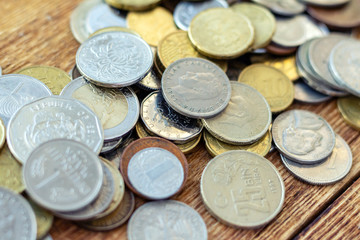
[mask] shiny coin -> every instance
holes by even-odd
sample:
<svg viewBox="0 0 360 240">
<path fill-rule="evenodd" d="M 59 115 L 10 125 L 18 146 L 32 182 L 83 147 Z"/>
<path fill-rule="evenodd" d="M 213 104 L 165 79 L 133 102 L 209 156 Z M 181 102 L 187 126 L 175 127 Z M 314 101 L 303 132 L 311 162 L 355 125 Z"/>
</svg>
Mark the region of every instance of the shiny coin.
<svg viewBox="0 0 360 240">
<path fill-rule="evenodd" d="M 271 112 L 279 112 L 284 110 L 292 104 L 294 97 L 294 88 L 292 83 L 286 75 L 277 69 L 273 67 L 261 64 L 253 64 L 248 67 L 242 71 L 238 79 L 238 81 L 246 84 L 251 86 L 260 92 L 266 99 L 270 106 Z"/>
<path fill-rule="evenodd" d="M 211 134 L 220 140 L 233 145 L 245 145 L 253 143 L 265 135 L 269 128 L 272 117 L 269 105 L 263 96 L 256 90 L 248 85 L 237 82 L 231 82 L 231 87 L 232 91 L 230 101 L 224 111 L 212 118 L 202 120 L 205 127 Z"/>
<path fill-rule="evenodd" d="M 100 154 L 105 154 L 114 150 L 119 146 L 120 146 L 123 141 L 123 138 L 119 138 L 121 139 L 117 139 L 110 141 L 108 141 L 104 142 L 103 147 L 102 146 Z"/>
<path fill-rule="evenodd" d="M 5 143 L 6 135 L 5 127 L 3 122 L 0 118 L 0 150 L 2 149 Z"/>
<path fill-rule="evenodd" d="M 228 3 L 224 0 L 209 0 L 207 1 L 195 2 L 190 2 L 182 1 L 177 4 L 174 11 L 174 20 L 177 27 L 185 31 L 187 31 L 190 25 L 192 19 L 198 14 L 206 9 L 215 8 L 221 7 L 226 8 L 228 7 Z"/>
<path fill-rule="evenodd" d="M 161 80 L 156 74 L 154 69 L 152 69 L 144 78 L 137 83 L 137 85 L 138 87 L 143 89 L 146 91 L 153 91 L 160 90 L 161 88 Z"/>
<path fill-rule="evenodd" d="M 108 32 L 126 32 L 131 33 L 139 37 L 141 36 L 136 32 L 128 28 L 124 27 L 104 27 L 106 28 L 102 28 L 96 31 L 89 36 L 90 37 L 97 35 L 101 33 Z"/>
<path fill-rule="evenodd" d="M 318 92 L 310 87 L 305 83 L 301 80 L 299 80 L 294 83 L 295 94 L 294 95 L 295 100 L 305 103 L 311 103 L 309 104 L 315 103 L 319 103 L 327 101 L 332 98 L 330 97 L 332 96 L 325 95 L 319 92 Z"/>
<path fill-rule="evenodd" d="M 160 0 L 105 0 L 108 4 L 116 8 L 125 10 L 136 11 L 142 11 L 153 8 L 153 7 L 157 5 L 162 1 Z"/>
<path fill-rule="evenodd" d="M 78 50 L 76 56 L 76 64 L 79 71 L 86 79 L 97 85 L 108 87 L 121 87 L 133 84 L 141 80 L 151 69 L 153 62 L 153 55 L 150 47 L 144 40 L 130 33 L 122 32 L 106 32 L 95 36 L 89 39 L 82 44 Z"/>
<path fill-rule="evenodd" d="M 226 75 L 220 68 L 210 61 L 198 58 L 186 58 L 178 60 L 170 65 L 165 71 L 162 78 L 162 93 L 167 103 L 176 111 L 185 116 L 195 118 L 207 118 L 212 117 L 221 112 L 226 107 L 229 102 L 231 93 L 231 89 L 228 77 Z"/>
<path fill-rule="evenodd" d="M 34 212 L 29 204 L 22 196 L 15 193 L 6 189 L 0 187 L 0 216 L 1 222 L 0 226 L 1 238 L 5 240 L 10 239 L 36 240 L 36 230 L 37 229 L 35 216 Z"/>
<path fill-rule="evenodd" d="M 351 150 L 347 143 L 338 135 L 336 135 L 336 143 L 333 151 L 331 155 L 323 162 L 318 164 L 310 165 L 303 165 L 292 161 L 281 155 L 281 158 L 286 168 L 293 174 L 300 179 L 308 183 L 313 184 L 318 184 L 323 185 L 328 184 L 332 184 L 339 181 L 346 176 L 349 172 L 351 168 L 352 164 L 352 155 Z"/>
<path fill-rule="evenodd" d="M 203 201 L 208 210 L 215 218 L 228 225 L 236 227 L 249 228 L 255 228 L 260 227 L 270 222 L 281 211 L 284 200 L 285 192 L 283 180 L 274 166 L 266 159 L 254 153 L 238 150 L 224 153 L 216 157 L 210 161 L 204 170 L 201 178 L 200 189 Z"/>
<path fill-rule="evenodd" d="M 31 66 L 22 69 L 16 72 L 18 74 L 28 75 L 41 81 L 51 90 L 53 94 L 58 95 L 59 95 L 61 91 L 71 80 L 70 76 L 65 72 L 61 69 L 49 66 Z"/>
<path fill-rule="evenodd" d="M 349 2 L 351 0 L 301 0 L 304 2 L 311 5 L 315 5 L 321 7 L 319 6 L 326 7 L 333 7 L 341 5 L 343 5 Z"/>
<path fill-rule="evenodd" d="M 305 5 L 299 1 L 295 0 L 271 0 L 273 1 L 265 0 L 252 0 L 252 1 L 261 5 L 265 6 L 275 13 L 281 15 L 287 16 L 291 16 L 296 15 L 302 13 L 305 9 Z"/>
<path fill-rule="evenodd" d="M 340 112 L 346 123 L 358 130 L 360 130 L 360 99 L 356 97 L 352 96 L 347 97 L 339 98 L 338 98 L 337 102 L 337 106 Z"/>
<path fill-rule="evenodd" d="M 3 121 L 6 127 L 10 119 L 16 111 L 26 104 L 40 98 L 45 97 L 53 95 L 52 94 L 49 88 L 44 84 L 38 80 L 32 77 L 24 75 L 18 74 L 8 74 L 0 77 L 0 117 Z"/>
<path fill-rule="evenodd" d="M 132 216 L 129 221 L 127 229 L 127 235 L 129 240 L 142 239 L 158 239 L 156 240 L 175 239 L 202 240 L 207 240 L 207 229 L 203 219 L 201 217 L 194 209 L 181 202 L 173 200 L 168 200 L 166 201 L 159 201 L 146 203 L 137 209 Z M 159 229 L 156 231 L 153 229 Z"/>
<path fill-rule="evenodd" d="M 220 8 L 212 8 L 204 11 L 198 14 L 191 22 L 189 30 L 189 38 L 192 43 L 199 52 L 209 57 L 217 59 L 233 59 L 242 55 L 247 52 L 249 48 L 254 42 L 254 29 L 249 19 L 243 15 L 236 13 L 230 9 Z"/>
<path fill-rule="evenodd" d="M 98 87 L 88 82 L 83 78 L 81 77 L 70 82 L 63 90 L 60 95 L 64 97 L 77 99 L 87 106 L 97 115 L 101 122 L 104 130 L 104 141 L 111 141 L 120 138 L 129 132 L 135 125 L 139 117 L 140 107 L 136 94 L 129 88 L 114 89 Z"/>
<path fill-rule="evenodd" d="M 97 156 L 91 150 L 81 143 L 65 139 L 57 139 L 45 143 L 36 148 L 30 155 L 24 165 L 23 172 L 23 177 L 27 192 L 33 200 L 42 206 L 50 210 L 57 211 L 72 211 L 79 210 L 95 200 L 99 193 L 103 182 L 103 169 Z"/>
<path fill-rule="evenodd" d="M 37 227 L 37 234 L 36 239 L 42 239 L 49 231 L 53 223 L 54 217 L 50 212 L 44 209 L 39 206 L 34 202 L 30 200 L 28 200 L 29 203 L 31 207 L 35 214 L 36 221 Z"/>
<path fill-rule="evenodd" d="M 77 100 L 73 99 L 68 99 L 61 97 L 54 96 L 52 97 L 42 98 L 24 106 L 15 114 L 9 123 L 9 127 L 7 130 L 7 139 L 10 150 L 17 160 L 24 163 L 32 151 L 38 146 L 43 143 L 53 139 L 65 138 L 75 140 L 81 142 L 91 149 L 95 153 L 99 153 L 103 144 L 103 130 L 100 122 L 97 116 L 86 106 Z"/>
<path fill-rule="evenodd" d="M 296 162 L 303 164 L 313 164 L 321 162 L 332 153 L 335 143 L 335 135 L 333 130 L 329 124 L 321 117 L 311 112 L 303 110 L 291 110 L 281 114 L 274 120 L 272 130 L 273 139 L 276 146 L 281 152 L 284 155 L 288 158 Z"/>
</svg>

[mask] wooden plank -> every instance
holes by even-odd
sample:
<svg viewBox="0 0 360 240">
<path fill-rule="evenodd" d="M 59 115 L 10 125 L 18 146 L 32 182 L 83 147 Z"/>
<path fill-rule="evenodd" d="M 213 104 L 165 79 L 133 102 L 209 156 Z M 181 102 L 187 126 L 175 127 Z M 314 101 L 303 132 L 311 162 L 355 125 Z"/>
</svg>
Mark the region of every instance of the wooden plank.
<svg viewBox="0 0 360 240">
<path fill-rule="evenodd" d="M 255 230 L 234 229 L 217 222 L 206 210 L 200 197 L 199 188 L 199 182 L 203 169 L 211 158 L 205 149 L 203 143 L 195 153 L 188 155 L 189 167 L 189 177 L 184 190 L 176 199 L 185 203 L 196 209 L 204 219 L 207 225 L 210 239 L 238 239 L 242 237 L 249 239 L 289 239 L 295 236 L 310 223 L 339 195 L 360 175 L 360 163 L 359 159 L 360 149 L 359 132 L 347 126 L 341 118 L 336 106 L 335 100 L 317 105 L 307 105 L 296 103 L 290 108 L 306 109 L 319 114 L 327 120 L 338 134 L 342 136 L 350 145 L 354 156 L 353 168 L 348 176 L 340 182 L 331 186 L 314 186 L 303 183 L 297 180 L 284 168 L 277 153 L 270 154 L 267 158 L 275 165 L 284 179 L 286 191 L 286 196 L 283 210 L 273 222 L 262 228 Z M 33 65 L 48 65 L 58 67 L 68 72 L 74 66 L 76 50 L 80 46 L 72 36 L 69 25 L 70 14 L 81 0 L 66 1 L 60 0 L 45 1 L 41 0 L 14 0 L 3 2 L 0 11 L 0 65 L 3 69 L 4 74 L 11 73 L 23 67 Z M 124 239 L 126 235 L 126 226 L 117 229 L 109 232 L 98 233 L 85 230 L 68 221 L 57 219 L 50 232 L 54 239 Z M 137 200 L 139 205 L 143 201 Z"/>
</svg>

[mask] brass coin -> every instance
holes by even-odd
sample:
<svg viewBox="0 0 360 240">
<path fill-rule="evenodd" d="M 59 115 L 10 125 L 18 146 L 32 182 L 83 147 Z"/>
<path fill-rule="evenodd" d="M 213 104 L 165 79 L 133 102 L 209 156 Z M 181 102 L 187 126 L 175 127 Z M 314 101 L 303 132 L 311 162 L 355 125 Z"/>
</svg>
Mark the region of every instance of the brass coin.
<svg viewBox="0 0 360 240">
<path fill-rule="evenodd" d="M 138 33 L 131 29 L 123 27 L 119 27 L 115 26 L 113 27 L 108 27 L 100 29 L 96 31 L 89 36 L 89 38 L 99 34 L 101 33 L 108 32 L 112 32 L 116 31 L 132 33 L 133 34 L 140 37 L 140 35 Z"/>
<path fill-rule="evenodd" d="M 141 12 L 128 12 L 127 19 L 128 27 L 133 30 L 140 34 L 141 37 L 150 45 L 156 47 L 162 38 L 171 32 L 177 29 L 174 22 L 172 14 L 169 11 L 162 7 L 157 7 L 149 11 Z"/>
<path fill-rule="evenodd" d="M 250 145 L 233 145 L 223 142 L 219 140 L 213 136 L 206 130 L 204 130 L 203 137 L 204 135 L 205 144 L 206 148 L 210 154 L 214 157 L 228 151 L 237 150 L 244 150 L 256 153 L 262 156 L 264 156 L 270 151 L 272 140 L 271 132 L 269 130 L 265 135 L 265 136 L 256 142 Z"/>
<path fill-rule="evenodd" d="M 359 98 L 352 96 L 347 96 L 349 97 L 338 98 L 337 102 L 337 106 L 342 116 L 347 124 L 358 130 L 360 130 L 360 98 Z"/>
<path fill-rule="evenodd" d="M 30 76 L 35 78 L 47 85 L 54 95 L 59 95 L 63 88 L 71 81 L 71 77 L 64 71 L 58 68 L 53 67 L 49 66 L 30 66 L 17 71 L 16 73 L 18 74 L 22 74 Z"/>
<path fill-rule="evenodd" d="M 137 87 L 138 85 L 140 89 L 141 88 L 147 91 L 153 91 L 160 90 L 161 88 L 161 80 L 157 75 L 153 66 L 153 68 L 143 79 L 138 82 L 137 83 Z"/>
<path fill-rule="evenodd" d="M 273 67 L 262 64 L 253 64 L 248 67 L 242 71 L 237 81 L 250 85 L 259 91 L 265 98 L 268 102 L 273 113 L 279 112 L 284 110 L 292 104 L 294 97 L 294 87 L 292 83 L 288 77 L 284 73 L 277 69 Z"/>
<path fill-rule="evenodd" d="M 34 202 L 31 200 L 27 199 L 35 214 L 36 220 L 37 230 L 37 234 L 36 239 L 42 239 L 49 231 L 53 223 L 54 216 L 48 211 L 39 206 Z"/>
<path fill-rule="evenodd" d="M 217 59 L 233 59 L 247 52 L 249 48 L 254 42 L 254 29 L 249 19 L 243 15 L 236 13 L 230 9 L 222 8 L 213 8 L 204 11 L 195 16 L 191 22 L 188 33 L 191 42 L 199 52 L 209 57 Z"/>
<path fill-rule="evenodd" d="M 111 6 L 112 6 L 119 9 L 133 11 L 142 11 L 150 9 L 157 5 L 162 1 L 160 0 L 105 0 L 105 2 Z"/>
<path fill-rule="evenodd" d="M 5 143 L 6 135 L 5 126 L 2 120 L 0 118 L 0 150 L 2 149 Z"/>
<path fill-rule="evenodd" d="M 224 71 L 226 72 L 228 65 L 226 61 L 213 60 L 208 58 L 200 53 L 196 50 L 195 50 L 190 41 L 188 35 L 186 31 L 178 30 L 180 31 L 173 32 L 164 37 L 160 42 L 157 49 L 157 53 L 160 61 L 165 70 L 168 66 L 172 63 L 182 58 L 194 57 L 199 58 L 203 58 L 213 62 L 217 65 Z"/>
</svg>

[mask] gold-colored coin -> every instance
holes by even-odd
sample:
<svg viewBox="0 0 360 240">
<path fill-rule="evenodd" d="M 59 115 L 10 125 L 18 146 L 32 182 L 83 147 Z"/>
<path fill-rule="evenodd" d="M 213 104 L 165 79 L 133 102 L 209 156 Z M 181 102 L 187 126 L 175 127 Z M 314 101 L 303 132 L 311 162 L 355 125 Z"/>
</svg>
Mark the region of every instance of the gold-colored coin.
<svg viewBox="0 0 360 240">
<path fill-rule="evenodd" d="M 63 88 L 71 81 L 71 77 L 64 71 L 58 68 L 49 66 L 31 66 L 22 69 L 16 72 L 18 74 L 22 74 L 30 76 L 35 78 L 47 85 L 54 95 L 59 95 Z"/>
<path fill-rule="evenodd" d="M 137 84 L 139 87 L 148 91 L 153 91 L 160 90 L 161 88 L 161 80 L 157 75 L 154 69 L 154 67 L 144 78 L 137 83 Z"/>
<path fill-rule="evenodd" d="M 253 44 L 251 47 L 252 49 L 256 49 L 264 47 L 268 45 L 271 41 L 273 35 L 274 35 L 276 28 L 276 21 L 274 15 L 267 9 L 257 4 L 251 3 L 238 3 L 231 6 L 231 9 L 238 13 L 242 14 L 249 18 L 254 28 L 255 34 L 255 39 Z"/>
<path fill-rule="evenodd" d="M 160 0 L 105 0 L 105 2 L 114 7 L 120 9 L 131 11 L 142 11 L 150 9 L 154 7 L 160 3 L 162 1 Z"/>
<path fill-rule="evenodd" d="M 49 231 L 53 223 L 54 216 L 48 211 L 44 209 L 39 206 L 34 202 L 33 201 L 28 199 L 28 201 L 32 208 L 35 214 L 37 227 L 37 234 L 36 239 L 42 239 Z"/>
<path fill-rule="evenodd" d="M 131 29 L 123 27 L 119 27 L 115 26 L 113 27 L 108 27 L 100 29 L 91 34 L 89 37 L 90 38 L 96 35 L 106 32 L 124 32 L 131 33 L 139 37 L 141 36 L 138 33 Z"/>
<path fill-rule="evenodd" d="M 172 15 L 169 11 L 162 7 L 157 7 L 149 11 L 141 12 L 128 12 L 127 19 L 128 27 L 133 30 L 140 34 L 141 37 L 150 45 L 156 47 L 158 46 L 158 44 L 163 37 L 172 32 L 177 30 Z"/>
<path fill-rule="evenodd" d="M 190 41 L 188 35 L 186 31 L 178 30 L 180 31 L 173 32 L 164 37 L 160 42 L 157 49 L 157 53 L 160 61 L 165 70 L 168 66 L 172 63 L 179 59 L 191 57 L 202 58 L 213 62 L 217 65 L 224 71 L 226 72 L 228 65 L 226 61 L 212 60 L 201 54 L 196 50 L 195 50 Z"/>
<path fill-rule="evenodd" d="M 150 136 L 154 136 L 154 134 L 151 134 L 149 130 L 147 130 L 144 124 L 139 120 L 136 124 L 135 126 L 136 132 L 139 138 L 150 137 Z"/>
<path fill-rule="evenodd" d="M 296 59 L 295 55 L 287 56 L 284 57 L 271 55 L 270 54 L 266 54 L 264 55 L 254 55 L 250 56 L 250 59 L 251 63 L 260 63 L 277 68 L 278 69 L 284 73 L 291 81 L 294 81 L 299 79 L 299 75 L 297 71 L 296 63 Z"/>
<path fill-rule="evenodd" d="M 294 97 L 294 87 L 292 83 L 288 77 L 284 73 L 277 69 L 273 67 L 262 64 L 253 64 L 248 67 L 242 71 L 237 81 L 250 85 L 259 91 L 265 98 L 268 102 L 273 113 L 279 112 L 284 110 L 292 104 Z"/>
<path fill-rule="evenodd" d="M 11 190 L 17 193 L 22 193 L 25 189 L 25 187 L 22 181 L 22 167 L 20 163 L 13 157 L 6 143 L 2 150 L 0 150 L 0 186 Z"/>
<path fill-rule="evenodd" d="M 337 106 L 342 116 L 347 124 L 358 130 L 360 130 L 360 98 L 353 96 L 347 96 L 349 97 L 338 98 L 337 102 Z"/>
<path fill-rule="evenodd" d="M 6 134 L 5 127 L 5 126 L 2 120 L 0 118 L 0 150 L 2 149 L 5 143 Z"/>
<path fill-rule="evenodd" d="M 244 150 L 256 153 L 262 156 L 264 156 L 270 151 L 272 139 L 271 133 L 269 130 L 265 135 L 265 136 L 256 142 L 252 144 L 248 145 L 233 145 L 223 142 L 219 140 L 213 136 L 206 130 L 204 130 L 204 136 L 205 144 L 206 148 L 210 154 L 214 157 L 228 151 L 237 150 Z"/>
<path fill-rule="evenodd" d="M 199 13 L 191 22 L 188 33 L 191 42 L 199 52 L 209 57 L 219 59 L 233 59 L 247 52 L 249 48 L 254 42 L 254 29 L 249 19 L 243 15 L 236 13 L 230 9 L 222 8 L 212 8 Z"/>
</svg>

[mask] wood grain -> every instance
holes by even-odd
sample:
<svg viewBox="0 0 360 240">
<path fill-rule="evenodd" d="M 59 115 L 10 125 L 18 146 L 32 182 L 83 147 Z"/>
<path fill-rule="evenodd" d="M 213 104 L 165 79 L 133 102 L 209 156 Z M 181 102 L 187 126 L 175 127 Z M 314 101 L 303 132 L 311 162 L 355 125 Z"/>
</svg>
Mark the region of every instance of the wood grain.
<svg viewBox="0 0 360 240">
<path fill-rule="evenodd" d="M 284 208 L 274 221 L 262 228 L 254 230 L 247 230 L 230 228 L 216 221 L 206 210 L 200 197 L 199 188 L 199 182 L 203 169 L 211 158 L 206 151 L 203 142 L 195 153 L 188 155 L 189 169 L 189 176 L 183 192 L 176 199 L 185 203 L 196 209 L 206 222 L 210 239 L 290 239 L 294 237 L 311 223 L 340 195 L 360 176 L 360 143 L 359 132 L 347 126 L 340 116 L 336 106 L 336 100 L 316 105 L 309 105 L 294 103 L 290 109 L 305 109 L 317 113 L 326 119 L 338 134 L 342 136 L 351 147 L 354 157 L 353 166 L 348 176 L 337 184 L 329 186 L 313 186 L 297 180 L 288 172 L 282 164 L 278 153 L 272 153 L 267 157 L 278 169 L 285 182 L 286 194 Z M 0 65 L 3 69 L 4 74 L 11 73 L 23 67 L 33 65 L 46 65 L 58 67 L 68 72 L 74 66 L 76 50 L 80 46 L 72 36 L 69 25 L 70 14 L 81 0 L 66 1 L 62 0 L 45 1 L 41 0 L 13 0 L 3 1 L 0 10 Z M 126 239 L 126 225 L 108 232 L 92 232 L 81 228 L 73 223 L 56 218 L 55 222 L 50 232 L 54 239 Z M 324 231 L 331 228 L 317 220 L 312 226 L 317 227 L 324 225 Z M 308 236 L 314 234 L 312 228 L 301 235 Z M 340 199 L 333 204 L 340 203 L 335 206 L 342 207 Z M 139 206 L 143 201 L 138 199 L 137 202 Z M 329 215 L 323 214 L 324 217 L 332 217 Z M 350 192 L 355 191 L 350 188 Z M 348 208 L 351 213 L 352 209 Z"/>
</svg>

